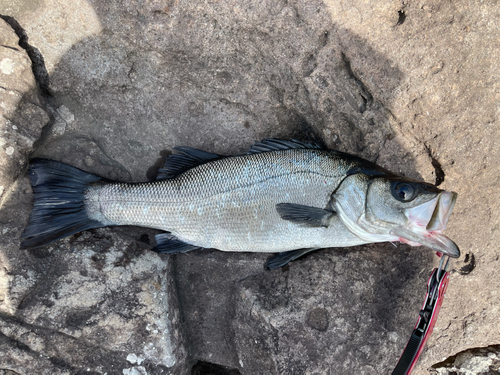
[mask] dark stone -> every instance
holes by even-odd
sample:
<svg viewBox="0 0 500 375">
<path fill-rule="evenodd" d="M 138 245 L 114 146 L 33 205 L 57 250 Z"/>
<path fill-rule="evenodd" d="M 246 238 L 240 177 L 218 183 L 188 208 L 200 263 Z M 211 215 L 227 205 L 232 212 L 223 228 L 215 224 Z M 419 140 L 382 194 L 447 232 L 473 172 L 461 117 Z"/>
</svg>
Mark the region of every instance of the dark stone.
<svg viewBox="0 0 500 375">
<path fill-rule="evenodd" d="M 306 322 L 308 326 L 319 331 L 326 331 L 328 327 L 329 322 L 328 319 L 328 313 L 326 309 L 322 308 L 315 308 L 308 313 L 307 321 Z"/>
<path fill-rule="evenodd" d="M 212 363 L 202 361 L 198 361 L 192 368 L 191 375 L 240 375 L 240 372 L 236 369 L 232 369 L 227 367 Z"/>
<path fill-rule="evenodd" d="M 471 252 L 465 254 L 465 257 L 463 261 L 466 264 L 457 271 L 462 275 L 467 275 L 471 273 L 475 268 L 476 267 L 475 258 L 474 254 Z"/>
</svg>

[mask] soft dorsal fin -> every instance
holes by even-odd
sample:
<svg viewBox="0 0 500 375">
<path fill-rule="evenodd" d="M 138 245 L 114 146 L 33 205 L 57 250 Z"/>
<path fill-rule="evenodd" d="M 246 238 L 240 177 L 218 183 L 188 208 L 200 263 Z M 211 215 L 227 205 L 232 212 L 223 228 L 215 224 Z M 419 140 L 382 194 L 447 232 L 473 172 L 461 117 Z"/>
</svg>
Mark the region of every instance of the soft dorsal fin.
<svg viewBox="0 0 500 375">
<path fill-rule="evenodd" d="M 208 162 L 223 158 L 223 156 L 216 154 L 203 151 L 193 148 L 185 146 L 172 148 L 181 153 L 168 156 L 162 168 L 158 170 L 157 180 L 163 180 L 177 176 L 194 167 Z"/>
<path fill-rule="evenodd" d="M 265 139 L 260 142 L 255 143 L 250 149 L 247 154 L 252 154 L 266 152 L 282 150 L 295 149 L 323 149 L 319 145 L 312 143 L 308 143 L 295 140 L 285 140 L 275 139 L 269 138 L 271 139 Z"/>
</svg>

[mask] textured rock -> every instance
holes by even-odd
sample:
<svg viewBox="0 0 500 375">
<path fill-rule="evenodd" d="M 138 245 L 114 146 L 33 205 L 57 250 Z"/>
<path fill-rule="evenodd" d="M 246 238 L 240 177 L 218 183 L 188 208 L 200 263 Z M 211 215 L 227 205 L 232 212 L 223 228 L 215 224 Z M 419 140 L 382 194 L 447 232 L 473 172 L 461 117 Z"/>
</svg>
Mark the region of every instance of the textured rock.
<svg viewBox="0 0 500 375">
<path fill-rule="evenodd" d="M 471 349 L 461 352 L 441 363 L 432 366 L 430 373 L 434 375 L 463 374 L 463 375 L 492 374 L 498 374 L 500 369 L 500 345 L 490 346 L 491 347 Z"/>
<path fill-rule="evenodd" d="M 294 7 L 279 3 L 269 8 L 269 4 L 256 2 L 251 6 L 214 4 L 201 8 L 196 4 L 172 4 L 167 11 L 158 2 L 151 2 L 140 8 L 132 3 L 126 11 L 119 2 L 94 3 L 101 25 L 106 25 L 101 34 L 83 40 L 59 60 L 51 76 L 51 89 L 59 100 L 74 116 L 74 121 L 63 128 L 59 127 L 55 133 L 68 132 L 68 138 L 83 133 L 93 138 L 112 159 L 132 169 L 132 177 L 136 180 L 143 178 L 147 167 L 153 165 L 160 152 L 177 144 L 186 144 L 224 153 L 242 152 L 257 139 L 269 136 L 312 138 L 311 129 L 322 136 L 328 145 L 355 152 L 374 159 L 387 138 L 395 139 L 395 131 L 389 125 L 394 119 L 368 91 L 352 71 L 349 60 L 339 47 L 338 31 L 333 28 L 327 12 L 318 4 Z M 395 90 L 401 77 L 400 71 L 382 56 L 373 51 L 376 64 L 388 66 L 386 73 L 392 77 L 390 90 Z M 422 146 L 414 143 L 417 152 L 416 159 L 430 171 L 429 159 Z M 394 152 L 404 153 L 395 140 L 392 147 Z M 271 8 L 273 16 L 258 19 L 257 14 L 268 14 Z M 138 11 L 140 18 L 129 16 Z M 404 168 L 412 173 L 412 168 Z"/>
<path fill-rule="evenodd" d="M 170 257 L 150 255 L 138 238 L 149 232 L 139 229 L 106 229 L 85 233 L 34 252 L 17 252 L 18 240 L 29 211 L 30 191 L 24 179 L 16 181 L 36 140 L 34 155 L 50 157 L 105 176 L 126 181 L 142 181 L 153 177 L 155 170 L 174 145 L 187 145 L 224 154 L 244 152 L 254 141 L 266 137 L 310 139 L 363 156 L 399 173 L 437 183 L 460 194 L 447 233 L 459 243 L 464 255 L 452 264 L 451 282 L 436 328 L 414 373 L 424 374 L 430 366 L 469 348 L 486 347 L 500 343 L 498 324 L 499 200 L 499 84 L 498 5 L 494 2 L 389 1 L 385 2 L 279 1 L 178 2 L 174 1 L 23 1 L 3 0 L 0 13 L 16 18 L 44 59 L 50 81 L 37 80 L 48 99 L 44 104 L 38 97 L 25 53 L 18 47 L 15 35 L 4 25 L 1 55 L 17 63 L 0 60 L 1 76 L 5 106 L 0 161 L 2 182 L 0 296 L 2 307 L 2 351 L 10 354 L 0 360 L 0 368 L 31 362 L 56 372 L 80 370 L 85 356 L 97 348 L 109 354 L 109 364 L 132 373 L 160 373 L 166 362 L 146 353 L 140 337 L 151 318 L 171 322 L 174 332 L 178 324 L 159 313 L 166 302 L 175 316 L 175 301 L 149 298 L 146 285 L 157 285 L 162 274 L 161 288 L 172 288 Z M 387 244 L 344 250 L 320 251 L 294 263 L 285 271 L 264 272 L 265 255 L 219 253 L 210 251 L 182 255 L 173 259 L 186 335 L 192 362 L 221 364 L 232 373 L 278 372 L 387 373 L 393 368 L 416 320 L 433 260 L 427 250 Z M 179 366 L 185 362 L 181 336 L 172 346 Z M 85 301 L 89 288 L 95 291 L 92 312 Z M 129 281 L 130 294 L 116 283 L 119 276 Z M 131 259 L 127 266 L 115 262 L 123 256 Z M 166 349 L 162 336 L 150 336 Z M 87 272 L 87 277 L 78 273 L 75 262 Z M 127 331 L 133 335 L 127 343 L 122 336 Z M 61 346 L 69 349 L 58 354 L 52 351 Z M 40 139 L 40 130 L 47 122 L 52 118 Z M 72 289 L 72 296 L 56 291 Z M 118 309 L 130 319 L 124 323 Z M 94 372 L 102 362 L 96 356 Z M 73 347 L 78 355 L 68 359 Z M 46 333 L 54 332 L 53 342 Z"/>
<path fill-rule="evenodd" d="M 171 263 L 169 259 L 160 259 L 145 242 L 155 233 L 124 228 L 114 232 L 103 230 L 89 231 L 48 246 L 27 252 L 19 250 L 19 237 L 29 213 L 30 191 L 27 178 L 20 178 L 8 193 L 0 212 L 3 234 L 0 242 L 3 285 L 0 285 L 0 344 L 3 355 L 0 361 L 0 367 L 24 373 L 64 374 L 91 371 L 98 373 L 122 373 L 140 365 L 149 373 L 184 373 L 186 364 L 176 296 L 173 286 Z"/>
<path fill-rule="evenodd" d="M 180 293 L 179 298 L 185 321 L 185 331 L 190 351 L 192 357 L 208 363 L 214 362 L 219 365 L 232 369 L 240 368 L 239 359 L 239 352 L 235 348 L 235 341 L 233 327 L 233 321 L 235 317 L 234 296 L 239 295 L 238 286 L 240 280 L 256 275 L 262 274 L 267 254 L 232 254 L 229 260 L 227 254 L 213 250 L 196 251 L 178 257 L 175 267 L 175 272 Z"/>
<path fill-rule="evenodd" d="M 419 306 L 414 297 L 419 295 L 425 277 L 413 263 L 417 261 L 427 265 L 430 255 L 422 252 L 417 260 L 411 251 L 405 250 L 394 256 L 395 249 L 390 245 L 372 245 L 342 251 L 326 250 L 293 263 L 285 270 L 277 270 L 249 277 L 242 281 L 237 296 L 237 309 L 234 330 L 243 373 L 336 374 L 350 373 L 354 370 L 358 374 L 385 374 L 397 361 L 399 348 L 403 348 L 409 336 L 401 327 L 406 327 L 409 332 L 414 322 Z"/>
<path fill-rule="evenodd" d="M 41 129 L 49 120 L 45 106 L 52 115 L 49 132 L 44 137 L 45 142 L 36 149 L 39 154 L 50 147 L 52 158 L 63 157 L 74 165 L 120 180 L 130 179 L 130 173 L 103 153 L 98 144 L 88 137 L 75 135 L 68 146 L 64 142 L 50 143 L 55 137 L 64 138 L 65 128 L 74 121 L 74 116 L 65 105 L 53 106 L 58 102 L 45 91 L 47 101 L 39 100 L 38 89 L 44 89 L 41 84 L 37 85 L 33 76 L 30 50 L 25 51 L 27 40 L 19 42 L 11 26 L 19 33 L 24 32 L 19 24 L 6 17 L 12 26 L 0 20 L 5 40 L 2 50 L 2 98 L 4 126 L 2 145 L 6 147 L 2 162 L 3 199 L 0 214 L 2 236 L 0 242 L 0 336 L 3 356 L 0 365 L 20 373 L 36 373 L 59 374 L 85 371 L 121 373 L 181 373 L 185 371 L 187 353 L 183 346 L 176 295 L 173 286 L 171 263 L 169 259 L 162 260 L 148 249 L 149 236 L 154 236 L 153 232 L 131 230 L 109 233 L 105 230 L 74 237 L 68 242 L 28 252 L 19 252 L 19 237 L 27 220 L 31 204 L 27 179 L 19 176 L 35 141 L 40 137 Z M 74 152 L 80 150 L 88 157 L 82 158 Z"/>
<path fill-rule="evenodd" d="M 53 72 L 62 56 L 66 54 L 73 46 L 82 40 L 102 32 L 100 22 L 91 2 L 84 0 L 75 0 L 69 3 L 63 0 L 1 0 L 0 5 L 1 15 L 14 17 L 28 33 L 30 44 L 36 47 L 43 57 L 46 69 L 49 74 Z"/>
<path fill-rule="evenodd" d="M 2 41 L 0 48 L 0 171 L 0 199 L 24 168 L 27 156 L 33 150 L 33 143 L 39 138 L 42 128 L 49 120 L 49 116 L 42 107 L 41 100 L 38 95 L 37 84 L 33 75 L 30 58 L 26 52 L 18 44 L 19 38 L 11 27 L 4 20 L 0 18 L 0 37 Z"/>
</svg>

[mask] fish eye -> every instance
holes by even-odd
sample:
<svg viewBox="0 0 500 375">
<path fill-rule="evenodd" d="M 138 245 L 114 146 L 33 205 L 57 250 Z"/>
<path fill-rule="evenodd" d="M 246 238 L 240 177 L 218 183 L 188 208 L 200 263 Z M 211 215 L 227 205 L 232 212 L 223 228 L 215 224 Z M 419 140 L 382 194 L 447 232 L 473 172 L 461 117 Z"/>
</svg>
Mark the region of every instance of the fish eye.
<svg viewBox="0 0 500 375">
<path fill-rule="evenodd" d="M 392 194 L 396 199 L 402 202 L 408 202 L 414 199 L 416 194 L 416 190 L 412 184 L 405 182 L 396 182 L 391 184 Z"/>
</svg>

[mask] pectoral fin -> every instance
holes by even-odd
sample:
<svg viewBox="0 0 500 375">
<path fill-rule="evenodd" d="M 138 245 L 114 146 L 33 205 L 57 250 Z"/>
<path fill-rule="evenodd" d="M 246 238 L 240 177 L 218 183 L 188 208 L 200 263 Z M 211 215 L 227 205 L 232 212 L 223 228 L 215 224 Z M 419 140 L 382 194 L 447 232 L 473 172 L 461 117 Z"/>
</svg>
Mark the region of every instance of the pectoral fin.
<svg viewBox="0 0 500 375">
<path fill-rule="evenodd" d="M 161 233 L 163 234 L 156 235 L 155 239 L 158 245 L 151 250 L 163 254 L 176 254 L 185 253 L 194 250 L 200 249 L 200 247 L 193 245 L 189 244 L 178 239 L 170 233 Z"/>
<path fill-rule="evenodd" d="M 281 267 L 294 260 L 308 253 L 320 249 L 318 248 L 311 248 L 307 249 L 302 249 L 289 251 L 280 253 L 274 256 L 267 261 L 266 266 L 269 270 L 274 269 Z"/>
<path fill-rule="evenodd" d="M 313 227 L 327 227 L 331 218 L 335 215 L 335 212 L 319 208 L 296 204 L 288 203 L 281 203 L 276 205 L 277 210 L 282 219 L 293 222 L 295 223 Z"/>
</svg>

